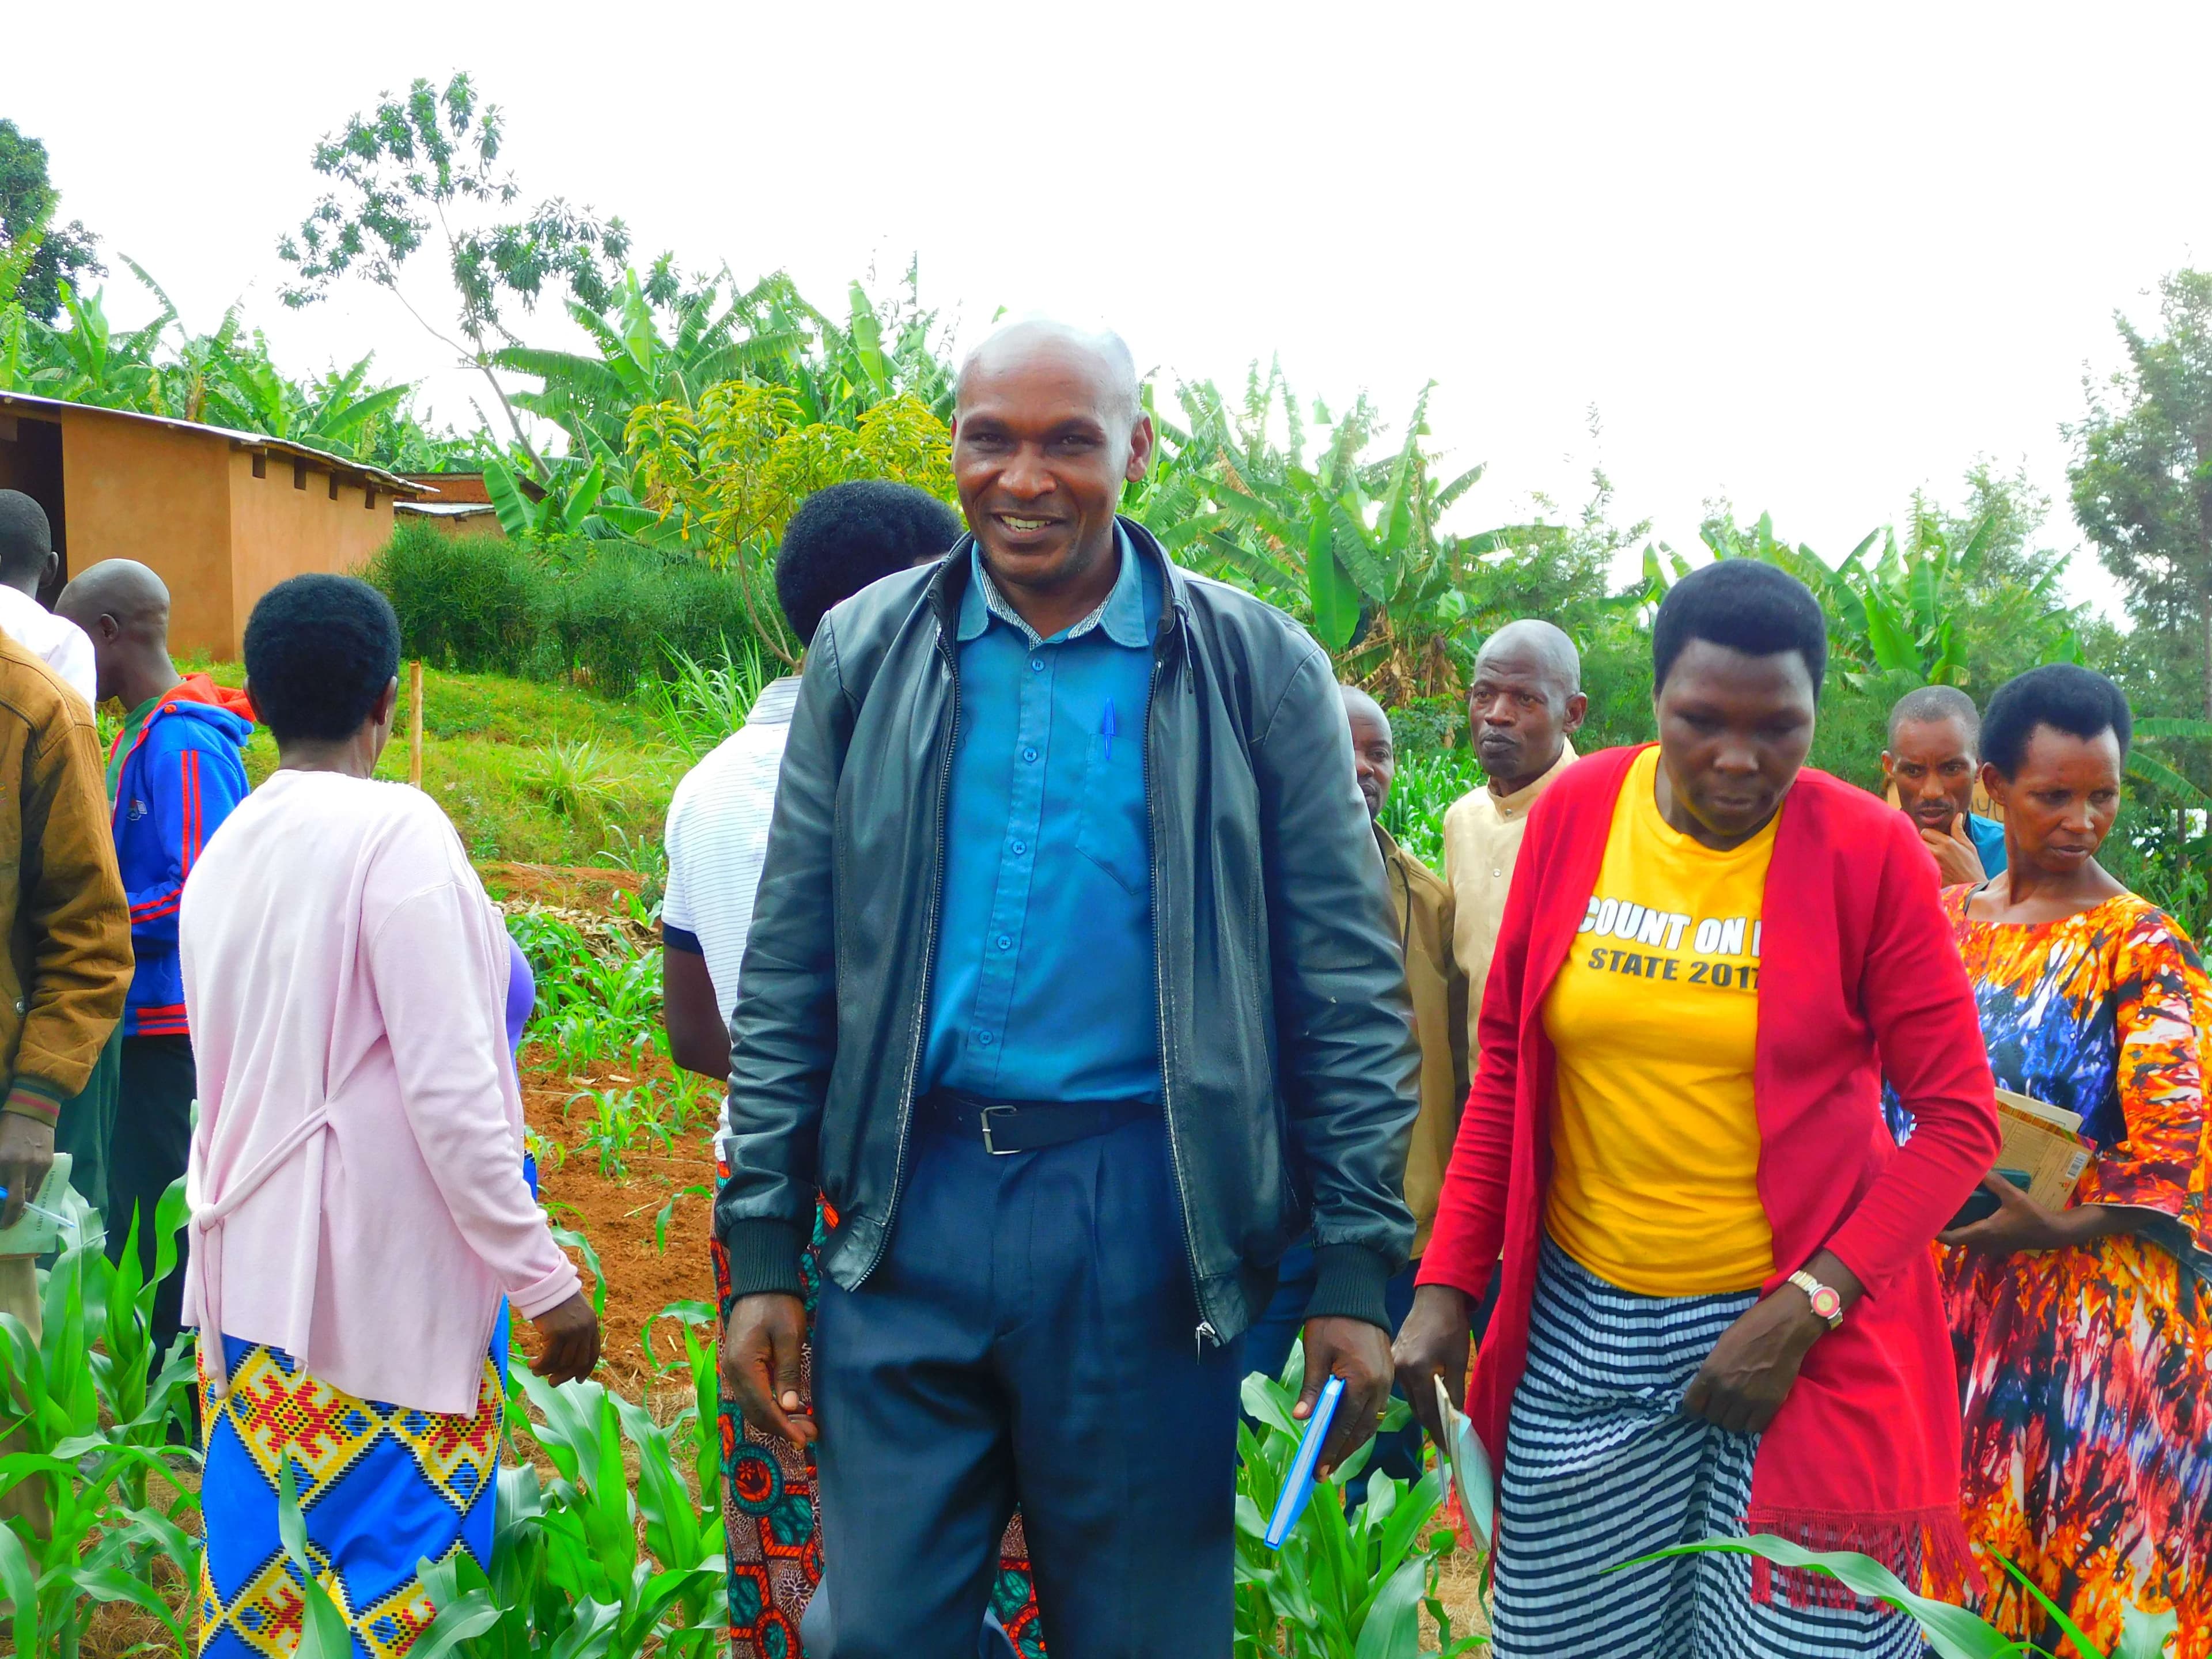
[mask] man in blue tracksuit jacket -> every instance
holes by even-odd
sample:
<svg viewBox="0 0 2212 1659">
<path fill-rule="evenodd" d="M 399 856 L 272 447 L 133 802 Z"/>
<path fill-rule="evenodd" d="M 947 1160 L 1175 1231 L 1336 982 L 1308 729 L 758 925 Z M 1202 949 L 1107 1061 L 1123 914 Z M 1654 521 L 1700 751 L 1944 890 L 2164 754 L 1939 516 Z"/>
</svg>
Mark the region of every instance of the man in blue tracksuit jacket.
<svg viewBox="0 0 2212 1659">
<path fill-rule="evenodd" d="M 249 791 L 242 751 L 253 722 L 245 694 L 216 685 L 205 674 L 179 675 L 167 653 L 168 592 L 154 571 L 131 560 L 98 562 L 69 584 L 56 610 L 83 629 L 93 641 L 100 700 L 117 699 L 128 712 L 106 767 L 117 854 L 129 902 L 136 967 L 124 1017 L 119 1097 L 109 1152 L 108 1253 L 118 1258 L 137 1213 L 142 1267 L 150 1277 L 155 1262 L 155 1219 L 162 1194 L 185 1170 L 196 1084 L 178 954 L 178 914 L 183 888 L 210 836 Z M 155 1297 L 153 1337 L 163 1352 L 177 1332 L 182 1289 L 182 1240 L 179 1263 Z"/>
</svg>

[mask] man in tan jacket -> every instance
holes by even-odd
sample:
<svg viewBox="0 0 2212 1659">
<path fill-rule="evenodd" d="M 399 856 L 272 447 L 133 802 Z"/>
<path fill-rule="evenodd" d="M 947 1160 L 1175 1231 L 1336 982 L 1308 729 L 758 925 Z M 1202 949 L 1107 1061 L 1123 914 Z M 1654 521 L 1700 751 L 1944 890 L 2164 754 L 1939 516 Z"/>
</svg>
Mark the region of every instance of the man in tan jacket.
<svg viewBox="0 0 2212 1659">
<path fill-rule="evenodd" d="M 1369 695 L 1353 686 L 1340 687 L 1350 732 L 1357 784 L 1368 809 L 1393 902 L 1420 1059 L 1419 1102 L 1404 1180 L 1405 1196 L 1416 1225 L 1411 1261 L 1384 1286 L 1385 1309 L 1395 1329 L 1411 1307 L 1415 1272 L 1434 1219 L 1443 1174 L 1469 1087 L 1467 985 L 1453 958 L 1454 903 L 1450 888 L 1419 859 L 1404 850 L 1380 821 L 1395 776 L 1395 739 L 1388 716 Z M 1246 1335 L 1245 1369 L 1279 1374 L 1315 1283 L 1314 1254 L 1304 1243 L 1285 1254 L 1279 1267 L 1277 1295 Z M 1370 1465 L 1397 1479 L 1415 1480 L 1419 1474 L 1419 1430 L 1408 1428 L 1377 1437 Z M 1355 1496 L 1364 1492 L 1364 1475 L 1352 1484 Z"/>
<path fill-rule="evenodd" d="M 44 661 L 12 639 L 0 636 L 0 866 L 12 873 L 0 882 L 0 921 L 9 947 L 0 963 L 0 1064 L 6 1066 L 7 1091 L 0 1107 L 0 1228 L 15 1225 L 52 1166 L 56 1127 L 65 1104 L 82 1091 L 120 1014 L 132 973 L 129 915 L 113 848 L 92 710 Z M 32 1255 L 0 1255 L 0 1310 L 19 1318 L 35 1341 L 42 1328 Z M 41 1525 L 40 1482 L 24 1481 L 0 1497 L 0 1514 L 27 1515 Z"/>
<path fill-rule="evenodd" d="M 1541 793 L 1576 757 L 1569 738 L 1583 725 L 1588 702 L 1579 685 L 1579 656 L 1568 635 L 1550 623 L 1525 618 L 1509 623 L 1490 637 L 1479 653 L 1468 704 L 1474 745 L 1486 775 L 1485 783 L 1452 804 L 1443 823 L 1444 875 L 1455 898 L 1453 952 L 1468 984 L 1468 1052 L 1480 1053 L 1475 1025 L 1528 811 Z"/>
</svg>

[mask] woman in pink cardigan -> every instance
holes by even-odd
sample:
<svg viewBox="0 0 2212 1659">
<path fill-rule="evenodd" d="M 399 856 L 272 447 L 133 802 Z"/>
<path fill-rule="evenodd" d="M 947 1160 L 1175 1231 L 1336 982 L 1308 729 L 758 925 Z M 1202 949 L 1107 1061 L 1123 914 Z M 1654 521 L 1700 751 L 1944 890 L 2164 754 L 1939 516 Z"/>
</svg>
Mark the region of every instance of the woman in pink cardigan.
<svg viewBox="0 0 2212 1659">
<path fill-rule="evenodd" d="M 383 596 L 357 580 L 313 574 L 279 584 L 256 605 L 243 642 L 252 696 L 279 746 L 279 768 L 212 836 L 185 891 L 179 927 L 185 1001 L 196 1035 L 200 1114 L 191 1152 L 191 1238 L 185 1320 L 200 1331 L 206 1548 L 198 1650 L 204 1659 L 252 1659 L 299 1610 L 278 1529 L 280 1486 L 289 1468 L 320 1574 L 365 1651 L 397 1657 L 433 1615 L 416 1565 L 464 1548 L 489 1567 L 507 1340 L 502 1299 L 538 1327 L 544 1347 L 533 1370 L 557 1382 L 584 1377 L 599 1357 L 598 1324 L 524 1179 L 521 1099 L 502 1048 L 511 957 L 505 933 L 447 818 L 427 794 L 371 777 L 396 709 L 398 625 Z"/>
<path fill-rule="evenodd" d="M 1972 996 L 1911 822 L 1876 798 L 1806 766 L 1827 647 L 1823 615 L 1805 586 L 1774 566 L 1726 560 L 1684 578 L 1660 606 L 1653 631 L 1656 744 L 1585 756 L 1559 777 L 1530 813 L 1481 1012 L 1480 1063 L 1396 1355 L 1405 1393 L 1432 1423 L 1437 1377 L 1456 1395 L 1466 1370 L 1469 1317 L 1495 1270 L 1501 1292 L 1468 1391 L 1468 1411 L 1501 1476 L 1492 1636 L 1500 1659 L 1667 1654 L 1681 1659 L 1916 1658 L 1923 1646 L 1912 1621 L 1796 1574 L 1777 1583 L 1740 1555 L 1695 1555 L 1613 1570 L 1677 1543 L 1770 1533 L 1814 1548 L 1858 1548 L 1941 1589 L 1966 1571 L 1955 1379 L 1929 1243 L 1993 1163 L 1998 1142 L 1991 1083 Z M 1885 1072 L 1921 1126 L 1902 1150 L 1887 1132 L 1879 1102 Z"/>
</svg>

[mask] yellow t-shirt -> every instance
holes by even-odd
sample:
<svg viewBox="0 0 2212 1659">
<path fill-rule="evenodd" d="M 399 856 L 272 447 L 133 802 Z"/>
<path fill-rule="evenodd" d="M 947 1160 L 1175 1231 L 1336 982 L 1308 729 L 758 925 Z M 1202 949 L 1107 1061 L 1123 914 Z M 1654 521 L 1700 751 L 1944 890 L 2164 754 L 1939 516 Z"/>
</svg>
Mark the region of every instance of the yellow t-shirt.
<svg viewBox="0 0 2212 1659">
<path fill-rule="evenodd" d="M 1617 801 L 1599 878 L 1586 918 L 1544 1004 L 1545 1029 L 1556 1051 L 1556 1098 L 1550 1130 L 1554 1167 L 1546 1219 L 1553 1237 L 1578 1263 L 1620 1289 L 1653 1297 L 1710 1294 L 1756 1288 L 1772 1271 L 1772 1237 L 1755 1186 L 1760 1147 L 1753 1088 L 1762 905 L 1775 824 L 1730 852 L 1712 851 L 1668 825 L 1656 806 L 1656 747 L 1637 757 Z"/>
</svg>

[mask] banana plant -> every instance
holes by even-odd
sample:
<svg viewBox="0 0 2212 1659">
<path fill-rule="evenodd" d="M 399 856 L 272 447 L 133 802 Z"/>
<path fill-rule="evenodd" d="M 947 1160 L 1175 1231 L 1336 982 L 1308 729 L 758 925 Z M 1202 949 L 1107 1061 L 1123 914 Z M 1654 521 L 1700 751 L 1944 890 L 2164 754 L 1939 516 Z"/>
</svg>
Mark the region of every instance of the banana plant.
<svg viewBox="0 0 2212 1659">
<path fill-rule="evenodd" d="M 485 487 L 502 529 L 510 538 L 539 539 L 562 535 L 586 535 L 606 489 L 604 465 L 595 459 L 574 482 L 530 495 L 507 462 L 492 457 L 484 463 Z"/>
</svg>

